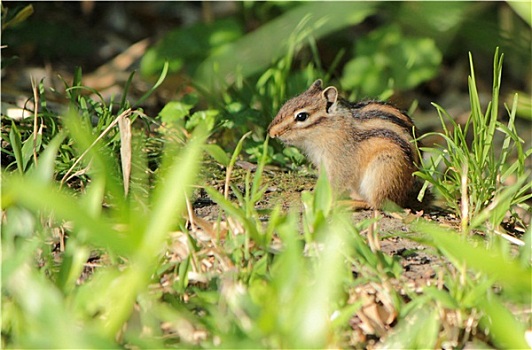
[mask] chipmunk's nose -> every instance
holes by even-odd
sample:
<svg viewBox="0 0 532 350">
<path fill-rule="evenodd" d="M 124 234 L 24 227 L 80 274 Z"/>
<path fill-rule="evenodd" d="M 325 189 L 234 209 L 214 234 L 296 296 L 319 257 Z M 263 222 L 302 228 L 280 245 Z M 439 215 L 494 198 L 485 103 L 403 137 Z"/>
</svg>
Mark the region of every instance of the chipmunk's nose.
<svg viewBox="0 0 532 350">
<path fill-rule="evenodd" d="M 275 121 L 276 120 L 272 121 L 268 127 L 267 131 L 268 135 L 272 138 L 276 138 L 278 135 L 277 131 L 276 133 L 274 127 L 276 123 L 275 122 Z"/>
</svg>

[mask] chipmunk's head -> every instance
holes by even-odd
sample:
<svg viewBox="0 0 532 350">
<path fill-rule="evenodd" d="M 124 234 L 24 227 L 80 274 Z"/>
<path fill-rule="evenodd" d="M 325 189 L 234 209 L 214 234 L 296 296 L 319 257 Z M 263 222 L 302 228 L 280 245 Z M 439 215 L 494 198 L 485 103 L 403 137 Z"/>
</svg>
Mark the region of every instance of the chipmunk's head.
<svg viewBox="0 0 532 350">
<path fill-rule="evenodd" d="M 324 126 L 329 123 L 336 111 L 338 98 L 338 92 L 336 88 L 332 86 L 322 89 L 322 80 L 316 80 L 305 92 L 287 101 L 282 107 L 268 128 L 268 133 L 270 137 L 279 139 L 288 144 L 299 146 L 306 141 L 315 136 L 320 132 L 320 126 Z"/>
</svg>

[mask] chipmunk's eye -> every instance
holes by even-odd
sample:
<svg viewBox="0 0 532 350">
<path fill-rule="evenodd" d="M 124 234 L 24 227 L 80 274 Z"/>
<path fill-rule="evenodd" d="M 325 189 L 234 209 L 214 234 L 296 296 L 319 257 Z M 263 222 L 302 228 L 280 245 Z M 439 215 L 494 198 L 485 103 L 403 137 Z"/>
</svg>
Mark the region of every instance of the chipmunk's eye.
<svg viewBox="0 0 532 350">
<path fill-rule="evenodd" d="M 295 120 L 298 122 L 303 122 L 308 119 L 309 115 L 307 112 L 300 112 L 295 116 Z"/>
</svg>

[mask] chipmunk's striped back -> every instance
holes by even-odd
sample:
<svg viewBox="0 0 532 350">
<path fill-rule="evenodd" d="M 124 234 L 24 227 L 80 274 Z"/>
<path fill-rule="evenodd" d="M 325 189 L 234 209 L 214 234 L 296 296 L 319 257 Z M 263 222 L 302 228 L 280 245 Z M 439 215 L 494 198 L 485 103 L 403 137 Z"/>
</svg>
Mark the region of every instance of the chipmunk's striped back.
<svg viewBox="0 0 532 350">
<path fill-rule="evenodd" d="M 404 112 L 392 106 L 385 102 L 384 101 L 369 101 L 359 102 L 352 105 L 353 117 L 362 121 L 369 120 L 379 120 L 392 123 L 402 128 L 411 134 L 414 127 L 412 119 Z"/>
<path fill-rule="evenodd" d="M 411 162 L 417 164 L 419 160 L 417 151 L 414 142 L 414 132 L 415 126 L 411 118 L 404 112 L 382 101 L 365 101 L 360 103 L 351 104 L 351 113 L 359 125 L 360 129 L 366 131 L 363 136 L 358 135 L 357 137 L 364 139 L 375 137 L 387 138 L 398 145 Z"/>
</svg>

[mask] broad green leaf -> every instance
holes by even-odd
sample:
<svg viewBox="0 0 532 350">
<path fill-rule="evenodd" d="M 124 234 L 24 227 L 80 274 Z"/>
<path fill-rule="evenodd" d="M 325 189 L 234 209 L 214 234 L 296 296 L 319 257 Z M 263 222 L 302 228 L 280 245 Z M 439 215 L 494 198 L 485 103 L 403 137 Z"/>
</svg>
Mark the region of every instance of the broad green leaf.
<svg viewBox="0 0 532 350">
<path fill-rule="evenodd" d="M 190 130 L 200 124 L 204 124 L 207 128 L 208 131 L 211 131 L 214 127 L 216 123 L 216 118 L 219 114 L 219 110 L 204 110 L 202 111 L 198 111 L 191 115 L 189 120 L 186 123 L 186 128 Z"/>
<path fill-rule="evenodd" d="M 151 75 L 155 74 L 161 70 L 165 62 L 168 62 L 168 68 L 170 73 L 177 73 L 183 68 L 192 73 L 200 63 L 210 54 L 216 51 L 216 49 L 225 44 L 234 41 L 242 35 L 242 30 L 240 25 L 235 19 L 223 19 L 210 23 L 204 23 L 200 22 L 188 27 L 180 27 L 167 33 L 161 41 L 147 51 L 141 61 L 140 68 L 143 75 Z"/>
<path fill-rule="evenodd" d="M 185 117 L 189 115 L 190 110 L 195 106 L 193 105 L 178 101 L 172 101 L 167 103 L 159 113 L 162 122 L 167 123 L 179 123 L 185 125 L 182 121 Z"/>
<path fill-rule="evenodd" d="M 244 78 L 264 70 L 275 60 L 290 50 L 290 46 L 303 44 L 308 37 L 320 38 L 342 28 L 359 23 L 375 12 L 379 4 L 375 2 L 310 2 L 303 3 L 234 42 L 223 46 L 201 63 L 194 76 L 194 83 L 208 91 L 216 91 L 226 84 L 231 84 L 236 81 L 237 75 Z M 300 27 L 303 21 L 304 26 Z"/>
<path fill-rule="evenodd" d="M 341 84 L 348 89 L 359 89 L 364 96 L 380 96 L 387 88 L 394 88 L 400 90 L 404 90 L 412 88 L 436 75 L 443 56 L 432 39 L 424 37 L 410 37 L 403 35 L 399 26 L 393 25 L 377 29 L 364 38 L 356 42 L 355 51 L 355 58 L 348 62 L 345 67 Z"/>
</svg>

